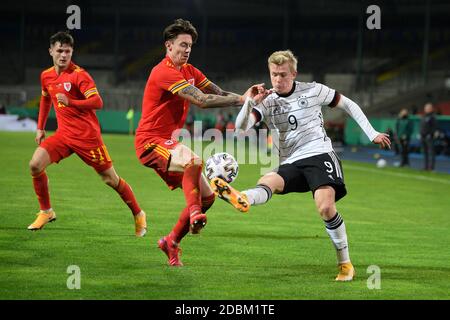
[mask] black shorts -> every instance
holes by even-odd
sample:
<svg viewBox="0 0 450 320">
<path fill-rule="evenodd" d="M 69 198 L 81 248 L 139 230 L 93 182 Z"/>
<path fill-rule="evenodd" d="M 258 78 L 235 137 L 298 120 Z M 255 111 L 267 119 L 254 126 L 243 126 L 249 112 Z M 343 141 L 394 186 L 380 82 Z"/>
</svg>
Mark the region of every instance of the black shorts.
<svg viewBox="0 0 450 320">
<path fill-rule="evenodd" d="M 346 191 L 341 163 L 335 152 L 330 152 L 307 158 L 298 160 L 290 164 L 286 164 L 282 165 L 275 170 L 283 179 L 285 184 L 283 191 L 279 194 L 285 194 L 293 192 L 305 192 L 312 191 L 313 197 L 315 190 L 321 186 L 328 185 L 335 189 L 335 201 L 337 201 L 346 195 L 347 191 Z"/>
</svg>

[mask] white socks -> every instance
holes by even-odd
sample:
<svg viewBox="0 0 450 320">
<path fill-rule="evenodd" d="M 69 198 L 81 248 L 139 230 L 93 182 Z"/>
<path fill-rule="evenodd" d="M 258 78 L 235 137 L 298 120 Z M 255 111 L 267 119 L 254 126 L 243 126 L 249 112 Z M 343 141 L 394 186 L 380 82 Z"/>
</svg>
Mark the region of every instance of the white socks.
<svg viewBox="0 0 450 320">
<path fill-rule="evenodd" d="M 335 216 L 331 219 L 327 221 L 324 221 L 326 228 L 326 230 L 330 237 L 336 249 L 337 253 L 337 259 L 339 264 L 350 262 L 347 237 L 346 231 L 345 224 L 342 218 L 338 212 L 337 212 Z"/>
<path fill-rule="evenodd" d="M 339 264 L 350 262 L 347 237 L 345 224 L 342 218 L 338 212 L 336 212 L 336 215 L 331 219 L 327 221 L 324 221 L 326 228 L 327 233 L 328 233 L 333 244 L 336 249 L 337 255 L 337 259 Z M 260 184 L 254 188 L 243 191 L 251 205 L 258 205 L 263 204 L 269 201 L 272 196 L 272 192 L 270 188 L 264 184 Z"/>
<path fill-rule="evenodd" d="M 264 184 L 260 184 L 255 187 L 255 188 L 243 191 L 247 197 L 250 203 L 250 205 L 256 205 L 263 204 L 269 201 L 272 196 L 272 192 L 270 188 Z"/>
</svg>

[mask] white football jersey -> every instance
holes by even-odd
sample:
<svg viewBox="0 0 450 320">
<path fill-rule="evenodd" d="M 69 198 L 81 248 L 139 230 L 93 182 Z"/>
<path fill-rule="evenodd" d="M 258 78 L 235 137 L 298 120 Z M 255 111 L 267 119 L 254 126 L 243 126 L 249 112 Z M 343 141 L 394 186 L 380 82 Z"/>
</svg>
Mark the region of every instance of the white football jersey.
<svg viewBox="0 0 450 320">
<path fill-rule="evenodd" d="M 292 163 L 297 160 L 333 151 L 331 141 L 324 128 L 324 123 L 321 108 L 330 104 L 334 98 L 335 90 L 317 82 L 307 83 L 295 81 L 295 88 L 293 92 L 287 96 L 279 95 L 275 92 L 271 94 L 261 103 L 254 107 L 261 115 L 261 120 L 267 125 L 269 129 L 274 130 L 278 137 L 273 137 L 273 146 L 279 150 L 280 164 Z"/>
</svg>

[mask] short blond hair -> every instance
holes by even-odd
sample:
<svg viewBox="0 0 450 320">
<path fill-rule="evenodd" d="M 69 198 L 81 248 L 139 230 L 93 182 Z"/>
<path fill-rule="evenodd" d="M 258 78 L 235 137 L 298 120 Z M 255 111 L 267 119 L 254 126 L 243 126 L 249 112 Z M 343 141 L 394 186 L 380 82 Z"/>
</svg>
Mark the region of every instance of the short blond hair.
<svg viewBox="0 0 450 320">
<path fill-rule="evenodd" d="M 297 59 L 294 55 L 291 50 L 286 50 L 284 51 L 277 51 L 271 54 L 269 58 L 268 57 L 268 61 L 269 67 L 271 63 L 272 63 L 276 65 L 281 65 L 288 62 L 292 72 L 297 72 L 297 64 L 298 60 Z"/>
</svg>

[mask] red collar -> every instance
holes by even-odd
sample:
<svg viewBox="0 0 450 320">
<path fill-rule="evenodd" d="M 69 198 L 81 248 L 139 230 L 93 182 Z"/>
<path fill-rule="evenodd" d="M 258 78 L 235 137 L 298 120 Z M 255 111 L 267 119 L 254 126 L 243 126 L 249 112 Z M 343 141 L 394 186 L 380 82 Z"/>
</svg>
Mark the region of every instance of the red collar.
<svg viewBox="0 0 450 320">
<path fill-rule="evenodd" d="M 165 60 L 165 64 L 170 67 L 174 68 L 178 70 L 176 66 L 168 55 L 166 55 L 164 59 Z M 180 69 L 187 65 L 187 63 L 184 64 L 180 67 Z"/>
</svg>

